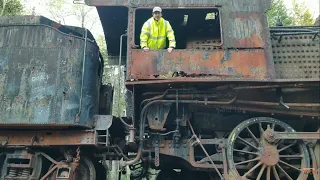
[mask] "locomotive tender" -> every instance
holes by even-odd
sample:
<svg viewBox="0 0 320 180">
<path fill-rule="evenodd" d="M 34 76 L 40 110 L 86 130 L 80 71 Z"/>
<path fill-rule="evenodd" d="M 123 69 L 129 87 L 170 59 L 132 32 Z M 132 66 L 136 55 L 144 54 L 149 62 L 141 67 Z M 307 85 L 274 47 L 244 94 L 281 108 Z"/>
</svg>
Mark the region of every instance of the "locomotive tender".
<svg viewBox="0 0 320 180">
<path fill-rule="evenodd" d="M 271 0 L 170 0 L 166 1 L 152 0 L 86 0 L 86 4 L 97 8 L 108 45 L 108 64 L 126 65 L 127 117 L 115 117 L 111 115 L 113 88 L 102 84 L 103 59 L 91 33 L 86 29 L 61 25 L 42 17 L 27 16 L 0 18 L 0 179 L 84 179 L 88 180 L 105 179 L 108 172 L 106 161 L 120 159 L 121 168 L 129 164 L 132 171 L 131 179 L 141 179 L 147 176 L 150 168 L 159 170 L 156 180 L 183 179 L 299 179 L 319 179 L 320 155 L 320 99 L 319 95 L 320 65 L 320 26 L 268 27 L 266 12 L 270 8 Z M 151 15 L 151 9 L 155 6 L 162 6 L 164 18 L 170 21 L 176 37 L 177 48 L 170 54 L 164 50 L 143 52 L 139 46 L 139 37 L 142 25 Z M 130 152 L 137 153 L 130 157 Z"/>
</svg>

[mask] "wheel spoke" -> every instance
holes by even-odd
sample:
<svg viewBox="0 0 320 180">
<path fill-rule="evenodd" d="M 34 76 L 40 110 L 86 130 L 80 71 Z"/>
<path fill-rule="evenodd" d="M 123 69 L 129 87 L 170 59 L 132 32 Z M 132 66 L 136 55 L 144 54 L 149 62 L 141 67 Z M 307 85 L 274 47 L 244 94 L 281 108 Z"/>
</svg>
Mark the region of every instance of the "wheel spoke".
<svg viewBox="0 0 320 180">
<path fill-rule="evenodd" d="M 267 172 L 266 177 L 267 175 L 267 180 L 271 180 L 270 174 L 272 173 L 270 173 L 271 167 L 269 165 L 267 168 Z"/>
<path fill-rule="evenodd" d="M 247 130 L 252 138 L 254 139 L 258 146 L 259 146 L 260 143 L 259 143 L 258 139 L 257 139 L 249 128 L 250 127 L 246 127 Z"/>
<path fill-rule="evenodd" d="M 300 172 L 301 172 L 301 170 L 285 162 L 281 160 L 278 161 L 286 165 L 287 166 L 292 168 Z"/>
<path fill-rule="evenodd" d="M 286 172 L 278 163 L 277 166 L 280 170 L 281 171 L 282 171 L 289 180 L 293 180 Z"/>
<path fill-rule="evenodd" d="M 241 177 L 246 177 L 248 175 L 262 164 L 262 162 L 260 162 L 253 167 L 247 172 Z"/>
<path fill-rule="evenodd" d="M 276 179 L 276 180 L 280 180 L 279 176 L 275 167 L 274 165 L 272 168 L 273 169 L 273 173 Z"/>
<path fill-rule="evenodd" d="M 257 147 L 245 140 L 240 137 L 237 138 L 249 146 L 257 150 L 259 150 Z"/>
<path fill-rule="evenodd" d="M 291 144 L 286 146 L 279 150 L 278 149 L 278 153 L 279 153 L 284 150 L 289 148 L 296 144 L 296 142 L 295 142 Z"/>
<path fill-rule="evenodd" d="M 274 131 L 275 127 L 275 125 L 276 124 L 272 123 L 271 127 Z"/>
<path fill-rule="evenodd" d="M 279 155 L 280 158 L 303 158 L 303 155 L 299 154 L 295 155 Z"/>
<path fill-rule="evenodd" d="M 278 142 L 276 142 L 277 147 L 284 142 L 284 139 L 280 139 L 282 140 L 278 140 Z"/>
<path fill-rule="evenodd" d="M 259 129 L 261 136 L 264 132 L 264 129 L 262 127 L 262 123 L 259 123 Z"/>
<path fill-rule="evenodd" d="M 264 171 L 266 167 L 266 165 L 264 164 L 259 173 L 257 177 L 257 180 L 260 180 Z"/>
<path fill-rule="evenodd" d="M 250 154 L 256 155 L 260 155 L 259 154 L 255 152 L 251 152 L 242 150 L 234 149 L 234 151 L 239 152 Z"/>
<path fill-rule="evenodd" d="M 249 160 L 241 162 L 235 163 L 235 165 L 239 165 L 251 162 L 255 161 L 260 160 L 260 157 L 259 157 Z"/>
</svg>

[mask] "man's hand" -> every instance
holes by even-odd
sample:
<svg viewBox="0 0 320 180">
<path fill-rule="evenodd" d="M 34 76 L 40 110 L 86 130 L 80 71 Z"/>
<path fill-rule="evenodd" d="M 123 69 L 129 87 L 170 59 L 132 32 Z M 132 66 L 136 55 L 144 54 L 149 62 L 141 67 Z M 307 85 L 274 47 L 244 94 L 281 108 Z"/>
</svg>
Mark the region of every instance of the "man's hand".
<svg viewBox="0 0 320 180">
<path fill-rule="evenodd" d="M 173 49 L 173 47 L 172 49 L 171 47 L 166 50 L 170 53 L 171 53 Z"/>
<path fill-rule="evenodd" d="M 144 47 L 143 49 L 146 53 L 147 51 L 148 53 L 149 49 L 148 47 Z"/>
</svg>

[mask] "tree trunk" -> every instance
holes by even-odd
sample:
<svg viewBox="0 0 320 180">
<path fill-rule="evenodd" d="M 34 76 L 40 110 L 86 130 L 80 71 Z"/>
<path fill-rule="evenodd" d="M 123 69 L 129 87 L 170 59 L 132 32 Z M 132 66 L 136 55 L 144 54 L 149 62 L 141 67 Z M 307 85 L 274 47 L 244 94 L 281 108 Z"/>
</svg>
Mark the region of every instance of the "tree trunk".
<svg viewBox="0 0 320 180">
<path fill-rule="evenodd" d="M 4 14 L 6 6 L 7 1 L 5 0 L 3 0 L 3 5 L 2 10 L 0 16 L 4 16 Z"/>
</svg>

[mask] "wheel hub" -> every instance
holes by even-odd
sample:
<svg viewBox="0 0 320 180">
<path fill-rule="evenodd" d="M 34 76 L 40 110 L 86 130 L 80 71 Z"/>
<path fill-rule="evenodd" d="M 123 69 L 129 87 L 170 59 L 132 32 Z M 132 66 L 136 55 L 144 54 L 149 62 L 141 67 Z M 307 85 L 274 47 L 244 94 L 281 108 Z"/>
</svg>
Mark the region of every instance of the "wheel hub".
<svg viewBox="0 0 320 180">
<path fill-rule="evenodd" d="M 261 155 L 261 161 L 265 164 L 269 166 L 273 166 L 277 164 L 279 160 L 279 155 L 278 151 L 276 147 L 271 145 L 266 145 L 266 148 L 265 146 Z"/>
<path fill-rule="evenodd" d="M 274 143 L 275 141 L 275 133 L 273 129 L 271 129 L 269 125 L 268 126 L 267 130 L 263 133 L 265 139 L 270 143 Z"/>
</svg>

